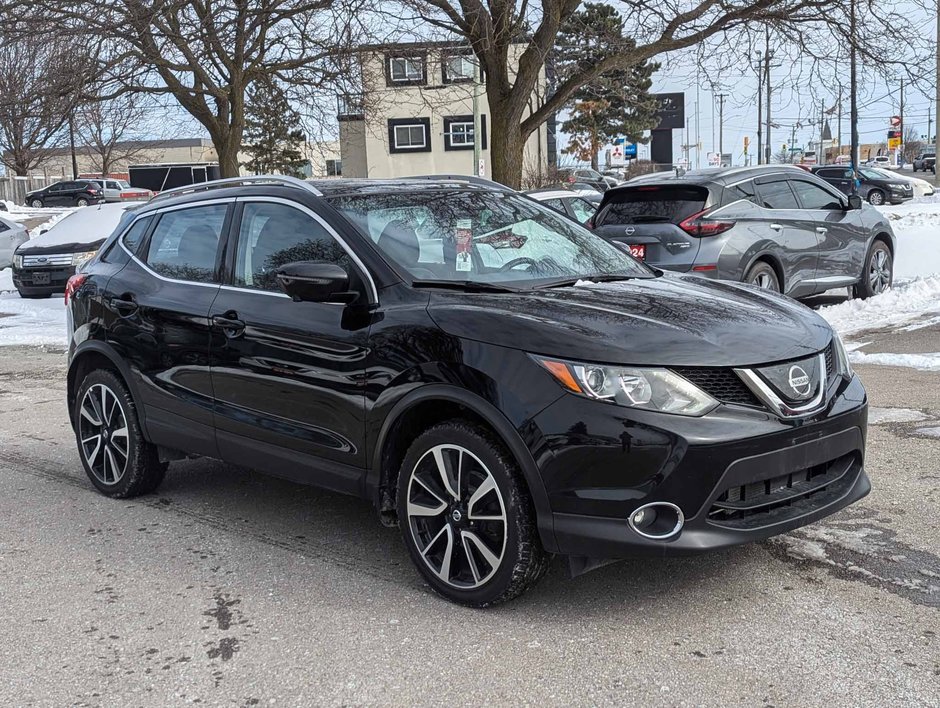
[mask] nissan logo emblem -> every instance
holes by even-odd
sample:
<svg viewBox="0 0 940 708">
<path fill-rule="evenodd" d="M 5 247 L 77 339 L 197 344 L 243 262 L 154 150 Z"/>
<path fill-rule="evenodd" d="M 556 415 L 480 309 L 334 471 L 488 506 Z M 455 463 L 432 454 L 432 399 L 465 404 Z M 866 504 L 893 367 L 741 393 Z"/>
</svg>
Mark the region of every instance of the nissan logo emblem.
<svg viewBox="0 0 940 708">
<path fill-rule="evenodd" d="M 625 228 L 625 234 L 628 236 L 633 235 L 635 232 L 635 228 L 631 226 L 629 226 Z"/>
<path fill-rule="evenodd" d="M 790 366 L 788 378 L 791 389 L 799 396 L 806 396 L 810 393 L 811 387 L 810 377 L 806 374 L 805 370 L 798 366 Z"/>
</svg>

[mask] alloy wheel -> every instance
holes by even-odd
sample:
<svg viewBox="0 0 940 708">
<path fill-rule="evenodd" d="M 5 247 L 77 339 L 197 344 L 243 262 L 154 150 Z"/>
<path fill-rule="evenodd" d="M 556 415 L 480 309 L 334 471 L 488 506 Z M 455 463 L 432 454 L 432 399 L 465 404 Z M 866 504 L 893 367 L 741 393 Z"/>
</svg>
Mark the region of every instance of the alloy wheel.
<svg viewBox="0 0 940 708">
<path fill-rule="evenodd" d="M 869 267 L 869 280 L 870 288 L 873 294 L 879 294 L 884 292 L 889 287 L 891 280 L 891 267 L 889 255 L 884 249 L 877 249 L 872 254 Z"/>
<path fill-rule="evenodd" d="M 869 202 L 874 205 L 878 206 L 884 204 L 884 196 L 880 191 L 875 191 L 870 194 L 869 198 Z"/>
<path fill-rule="evenodd" d="M 493 577 L 503 563 L 507 542 L 507 521 L 506 506 L 495 478 L 479 458 L 467 449 L 456 445 L 443 444 L 432 447 L 419 459 L 411 473 L 407 490 L 407 519 L 411 536 L 424 563 L 443 582 L 454 588 L 468 590 L 482 586 Z"/>
<path fill-rule="evenodd" d="M 760 288 L 776 292 L 778 288 L 776 280 L 772 274 L 766 271 L 759 271 L 753 278 L 751 283 Z"/>
<path fill-rule="evenodd" d="M 81 450 L 87 465 L 97 480 L 105 485 L 116 485 L 123 477 L 127 468 L 129 453 L 129 441 L 127 419 L 118 398 L 110 388 L 102 384 L 95 384 L 87 390 L 81 402 L 79 420 L 79 436 Z"/>
</svg>

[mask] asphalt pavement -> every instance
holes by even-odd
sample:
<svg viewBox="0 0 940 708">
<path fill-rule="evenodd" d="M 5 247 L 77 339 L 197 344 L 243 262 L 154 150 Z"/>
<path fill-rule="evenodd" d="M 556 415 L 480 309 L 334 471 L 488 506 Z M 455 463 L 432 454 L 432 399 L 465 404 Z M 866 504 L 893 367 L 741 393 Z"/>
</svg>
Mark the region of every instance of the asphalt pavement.
<svg viewBox="0 0 940 708">
<path fill-rule="evenodd" d="M 485 611 L 456 607 L 434 596 L 414 572 L 396 530 L 383 528 L 367 503 L 207 460 L 175 461 L 157 494 L 118 502 L 96 494 L 80 467 L 64 404 L 65 355 L 56 349 L 0 347 L 0 701 L 4 705 L 90 706 L 411 704 L 747 706 L 940 706 L 940 436 L 940 373 L 889 367 L 858 367 L 874 405 L 866 465 L 875 490 L 856 506 L 813 526 L 770 541 L 689 559 L 625 561 L 571 580 L 559 560 L 543 583 L 515 602 Z M 937 348 L 940 329 L 921 346 Z M 882 346 L 898 346 L 899 336 L 890 336 Z"/>
</svg>

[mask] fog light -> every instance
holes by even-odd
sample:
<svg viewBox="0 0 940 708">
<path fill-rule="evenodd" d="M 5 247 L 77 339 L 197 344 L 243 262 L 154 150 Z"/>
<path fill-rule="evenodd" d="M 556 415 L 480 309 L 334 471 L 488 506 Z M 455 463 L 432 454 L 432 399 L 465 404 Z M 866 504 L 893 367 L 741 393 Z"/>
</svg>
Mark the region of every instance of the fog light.
<svg viewBox="0 0 940 708">
<path fill-rule="evenodd" d="M 678 535 L 684 524 L 684 516 L 679 506 L 666 502 L 655 502 L 636 509 L 628 518 L 628 524 L 636 533 L 646 538 L 657 540 L 665 540 Z"/>
<path fill-rule="evenodd" d="M 641 529 L 654 523 L 657 515 L 655 509 L 648 507 L 635 512 L 632 518 L 632 523 L 635 528 Z"/>
</svg>

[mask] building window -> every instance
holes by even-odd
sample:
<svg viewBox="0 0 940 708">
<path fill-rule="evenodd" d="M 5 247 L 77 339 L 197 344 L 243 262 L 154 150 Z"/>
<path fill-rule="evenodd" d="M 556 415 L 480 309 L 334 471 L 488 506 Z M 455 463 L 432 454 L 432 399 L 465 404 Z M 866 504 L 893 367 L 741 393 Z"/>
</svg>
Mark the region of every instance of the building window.
<svg viewBox="0 0 940 708">
<path fill-rule="evenodd" d="M 414 152 L 431 152 L 430 127 L 430 118 L 403 118 L 401 119 L 389 119 L 388 123 L 389 131 L 389 149 L 391 153 Z"/>
<path fill-rule="evenodd" d="M 463 150 L 472 150 L 474 146 L 474 123 L 472 115 L 444 117 L 444 147 L 446 151 Z M 480 119 L 481 137 L 480 135 L 480 149 L 487 149 L 487 135 L 486 116 L 481 114 Z"/>
<path fill-rule="evenodd" d="M 361 94 L 340 94 L 337 98 L 337 114 L 340 119 L 361 118 L 363 114 L 363 98 Z"/>
<path fill-rule="evenodd" d="M 477 65 L 477 60 L 475 56 L 468 54 L 456 54 L 445 56 L 443 60 L 443 79 L 444 83 L 472 82 L 474 77 L 474 72 Z"/>
<path fill-rule="evenodd" d="M 329 159 L 326 162 L 326 172 L 327 176 L 334 177 L 342 176 L 342 165 L 341 160 Z"/>
<path fill-rule="evenodd" d="M 425 58 L 422 56 L 389 56 L 387 62 L 388 74 L 387 78 L 390 85 L 399 84 L 419 84 L 425 82 Z"/>
</svg>

